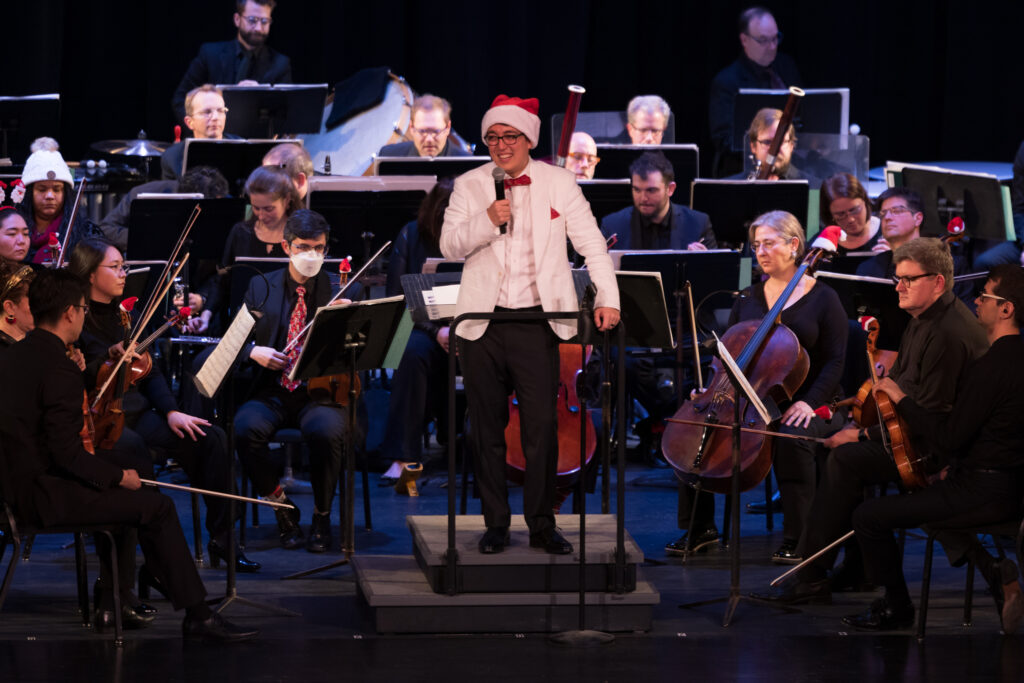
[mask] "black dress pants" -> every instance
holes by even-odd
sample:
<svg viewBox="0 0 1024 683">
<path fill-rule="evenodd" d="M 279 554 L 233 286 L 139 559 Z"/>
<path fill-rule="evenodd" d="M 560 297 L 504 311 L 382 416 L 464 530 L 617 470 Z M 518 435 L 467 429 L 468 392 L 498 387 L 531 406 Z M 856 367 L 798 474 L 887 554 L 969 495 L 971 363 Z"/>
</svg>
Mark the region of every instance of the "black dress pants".
<svg viewBox="0 0 1024 683">
<path fill-rule="evenodd" d="M 515 390 L 520 415 L 521 441 L 526 464 L 524 480 L 524 516 L 531 533 L 537 533 L 554 527 L 554 507 L 558 454 L 556 404 L 559 376 L 559 341 L 547 321 L 527 322 L 491 321 L 482 337 L 473 341 L 458 339 L 465 381 L 476 474 L 485 522 L 489 528 L 508 528 L 511 518 L 507 490 L 505 429 L 509 420 L 509 394 Z"/>
<path fill-rule="evenodd" d="M 1013 518 L 1020 505 L 1020 493 L 1016 478 L 1009 472 L 981 472 L 961 469 L 921 490 L 898 496 L 885 496 L 867 500 L 858 506 L 853 514 L 853 526 L 863 554 L 863 561 L 868 580 L 886 587 L 905 583 L 899 549 L 892 532 L 896 529 L 917 527 L 930 523 L 938 523 L 954 518 L 966 526 L 1001 522 Z M 976 535 L 958 531 L 942 531 L 936 537 L 944 547 L 951 566 L 961 565 L 971 550 L 979 545 Z"/>
</svg>

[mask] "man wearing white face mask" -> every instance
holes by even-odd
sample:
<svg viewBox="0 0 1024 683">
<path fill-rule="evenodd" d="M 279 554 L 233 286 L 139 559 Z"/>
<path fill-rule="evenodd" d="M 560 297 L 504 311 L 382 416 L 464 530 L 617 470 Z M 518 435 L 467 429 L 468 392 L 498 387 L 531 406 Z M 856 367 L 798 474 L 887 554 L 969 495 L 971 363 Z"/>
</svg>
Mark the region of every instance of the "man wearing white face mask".
<svg viewBox="0 0 1024 683">
<path fill-rule="evenodd" d="M 291 260 L 288 267 L 259 278 L 252 279 L 244 300 L 248 308 L 263 312 L 254 329 L 254 342 L 247 347 L 248 359 L 257 365 L 252 394 L 236 413 L 234 423 L 239 456 L 257 494 L 269 500 L 287 501 L 269 457 L 268 440 L 278 429 L 287 426 L 299 428 L 310 450 L 311 476 L 315 508 L 310 534 L 304 545 L 309 552 L 324 552 L 330 547 L 330 509 L 340 467 L 347 424 L 344 409 L 312 399 L 302 382 L 292 382 L 286 376 L 301 349 L 301 339 L 287 355 L 283 351 L 313 317 L 319 307 L 326 305 L 338 286 L 321 268 L 325 257 L 330 229 L 324 218 L 316 212 L 300 208 L 287 219 L 282 247 Z M 299 510 L 275 510 L 282 546 L 290 550 L 303 544 L 304 535 L 299 525 Z"/>
</svg>

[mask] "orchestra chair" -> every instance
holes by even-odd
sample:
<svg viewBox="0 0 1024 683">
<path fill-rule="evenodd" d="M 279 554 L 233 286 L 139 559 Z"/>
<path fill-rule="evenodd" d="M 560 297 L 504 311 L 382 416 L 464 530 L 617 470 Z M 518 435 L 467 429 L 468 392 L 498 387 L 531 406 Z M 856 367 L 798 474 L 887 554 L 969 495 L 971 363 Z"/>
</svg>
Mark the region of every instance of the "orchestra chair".
<svg viewBox="0 0 1024 683">
<path fill-rule="evenodd" d="M 113 533 L 120 529 L 120 525 L 79 525 L 37 526 L 20 519 L 9 503 L 0 495 L 0 505 L 4 514 L 0 521 L 0 559 L 1 561 L 8 545 L 12 545 L 12 551 L 0 590 L 0 610 L 2 610 L 11 585 L 25 539 L 41 534 L 72 534 L 74 538 L 78 600 L 83 625 L 87 627 L 91 625 L 87 571 L 86 534 L 105 534 L 109 540 L 111 570 L 114 586 L 119 583 L 116 549 Z M 120 594 L 116 589 L 113 593 L 115 618 L 114 643 L 118 646 L 124 645 L 121 613 Z M 0 464 L 3 459 L 3 453 L 0 449 Z"/>
<path fill-rule="evenodd" d="M 928 535 L 924 560 L 917 637 L 920 643 L 925 637 L 931 579 L 934 544 L 938 533 L 949 530 L 962 530 L 977 535 L 1006 536 L 1014 539 L 1014 549 L 1018 567 L 1024 566 L 1024 508 L 1014 518 L 1006 521 L 981 525 L 973 524 L 969 514 L 927 526 Z M 963 626 L 970 626 L 972 621 L 973 591 L 975 571 L 974 563 L 968 559 L 965 586 Z M 1001 560 L 1005 558 L 1005 552 L 997 541 L 996 546 Z"/>
</svg>

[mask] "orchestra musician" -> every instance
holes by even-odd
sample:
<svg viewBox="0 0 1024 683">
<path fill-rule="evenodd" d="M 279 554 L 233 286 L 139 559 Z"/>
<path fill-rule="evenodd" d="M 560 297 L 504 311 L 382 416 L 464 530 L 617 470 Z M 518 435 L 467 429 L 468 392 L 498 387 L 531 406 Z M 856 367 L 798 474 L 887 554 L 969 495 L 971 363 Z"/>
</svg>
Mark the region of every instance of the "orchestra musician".
<svg viewBox="0 0 1024 683">
<path fill-rule="evenodd" d="M 220 42 L 211 42 L 202 44 L 197 55 L 192 61 L 176 89 L 171 102 L 176 121 L 181 121 L 188 112 L 187 93 L 205 83 L 251 86 L 263 83 L 292 83 L 291 60 L 266 45 L 272 21 L 271 14 L 276 5 L 275 0 L 237 0 L 233 21 L 237 30 L 236 39 Z"/>
<path fill-rule="evenodd" d="M 1021 264 L 1022 251 L 1021 247 L 1024 243 L 1024 142 L 1022 142 L 1015 155 L 1012 166 L 1013 172 L 1010 192 L 1012 219 L 1015 239 L 1001 242 L 992 245 L 983 252 L 973 258 L 973 267 L 975 272 L 983 272 L 998 264 L 1006 263 Z"/>
<path fill-rule="evenodd" d="M 456 307 L 456 316 L 468 312 L 565 311 L 579 308 L 566 249 L 566 237 L 585 259 L 596 293 L 594 320 L 598 329 L 608 330 L 619 322 L 618 291 L 604 239 L 572 172 L 532 160 L 528 151 L 537 146 L 541 129 L 538 100 L 498 95 L 482 119 L 481 134 L 493 161 L 458 177 L 442 227 L 440 249 L 447 259 L 466 259 Z M 507 497 L 505 428 L 509 419 L 509 392 L 514 389 L 519 403 L 525 461 L 524 514 L 532 546 L 553 554 L 570 554 L 572 547 L 555 528 L 553 513 L 558 452 L 556 406 L 560 342 L 576 333 L 576 320 L 561 320 L 525 322 L 472 320 L 457 328 L 460 359 L 463 368 L 475 458 L 486 532 L 477 545 L 481 553 L 500 553 L 508 543 L 511 515 Z M 496 198 L 495 168 L 505 172 L 504 199 Z"/>
<path fill-rule="evenodd" d="M 837 415 L 829 421 L 814 412 L 821 406 L 828 404 L 837 397 L 847 342 L 847 320 L 840 301 L 834 290 L 805 274 L 782 311 L 781 322 L 793 331 L 809 358 L 809 368 L 806 378 L 789 403 L 778 406 L 783 411 L 778 430 L 783 433 L 822 437 L 842 426 L 842 418 Z M 772 211 L 756 218 L 751 225 L 748 238 L 760 268 L 767 278 L 746 289 L 734 305 L 729 320 L 730 326 L 742 321 L 762 319 L 774 305 L 795 274 L 806 250 L 805 231 L 793 215 L 783 211 Z M 797 544 L 807 524 L 817 479 L 817 445 L 813 442 L 794 439 L 774 439 L 773 444 L 773 466 L 782 496 L 784 519 L 783 544 L 771 557 L 776 563 L 792 563 L 799 560 Z M 719 536 L 714 520 L 714 498 L 705 491 L 698 495 L 691 540 L 688 533 L 666 546 L 667 554 L 680 555 L 697 551 L 717 541 Z M 678 516 L 679 529 L 690 529 L 691 493 L 680 497 Z"/>
<path fill-rule="evenodd" d="M 711 81 L 708 116 L 712 140 L 714 145 L 716 178 L 742 170 L 742 160 L 732 152 L 735 100 L 740 89 L 785 89 L 790 86 L 801 86 L 801 80 L 796 64 L 789 56 L 778 51 L 783 36 L 772 14 L 764 7 L 754 6 L 743 11 L 738 18 L 739 38 L 743 53 L 731 64 L 720 71 Z"/>
<path fill-rule="evenodd" d="M 749 127 L 747 134 L 750 153 L 757 164 L 766 163 L 771 144 L 777 134 L 779 122 L 783 115 L 782 109 L 764 108 L 757 112 Z M 794 127 L 791 123 L 776 158 L 773 168 L 774 172 L 767 180 L 807 180 L 812 190 L 820 186 L 820 180 L 804 172 L 792 164 L 792 156 L 797 144 L 797 138 Z M 740 172 L 727 178 L 734 180 L 749 179 L 746 173 Z"/>
<path fill-rule="evenodd" d="M 837 259 L 851 252 L 881 251 L 887 248 L 884 243 L 879 244 L 882 239 L 880 219 L 872 214 L 873 204 L 865 189 L 856 176 L 842 171 L 823 181 L 820 194 L 821 216 L 825 224 L 833 224 L 841 227 L 845 234 L 839 245 Z"/>
<path fill-rule="evenodd" d="M 334 491 L 337 485 L 347 427 L 345 408 L 310 397 L 304 382 L 288 381 L 287 373 L 298 354 L 298 345 L 288 355 L 282 351 L 313 318 L 318 308 L 327 304 L 337 289 L 322 267 L 331 229 L 321 214 L 301 208 L 288 217 L 283 234 L 283 251 L 290 260 L 288 267 L 251 280 L 244 301 L 248 309 L 262 313 L 256 323 L 252 342 L 241 353 L 242 358 L 258 366 L 249 399 L 237 410 L 234 422 L 239 457 L 257 495 L 276 502 L 288 502 L 269 454 L 268 441 L 277 430 L 287 425 L 297 426 L 309 447 L 314 507 L 310 534 L 304 545 L 309 552 L 325 552 L 331 544 L 330 513 Z M 287 549 L 295 549 L 303 545 L 304 535 L 299 525 L 300 515 L 297 507 L 291 510 L 275 509 L 281 546 Z"/>
<path fill-rule="evenodd" d="M 907 396 L 936 419 L 948 419 L 953 402 L 964 382 L 969 364 L 989 348 L 985 331 L 963 303 L 952 294 L 953 262 L 947 245 L 934 238 L 916 238 L 892 252 L 899 306 L 913 317 L 901 339 L 898 355 L 889 376 Z M 865 429 L 850 424 L 827 439 L 825 445 L 831 449 L 822 473 L 806 528 L 798 546 L 798 555 L 807 558 L 850 530 L 853 511 L 863 500 L 865 487 L 901 481 L 899 473 L 883 441 L 882 424 Z M 829 580 L 828 574 L 839 551 L 832 549 L 797 572 L 795 580 L 753 597 L 790 604 L 831 600 L 833 585 L 837 591 L 858 583 L 860 562 L 858 546 L 848 544 L 844 566 Z M 919 431 L 911 425 L 909 434 L 902 435 L 918 458 L 926 458 L 929 471 L 938 471 L 944 464 L 944 455 Z"/>
<path fill-rule="evenodd" d="M 270 149 L 264 156 L 261 165 L 275 167 L 287 174 L 293 183 L 300 200 L 305 200 L 308 190 L 308 180 L 314 176 L 314 169 L 311 157 L 303 145 L 292 143 L 282 143 Z"/>
<path fill-rule="evenodd" d="M 566 160 L 565 168 L 575 173 L 578 179 L 594 179 L 596 167 L 600 160 L 597 154 L 597 147 L 593 138 L 587 133 L 580 131 L 575 131 L 571 137 L 569 151 Z"/>
<path fill-rule="evenodd" d="M 671 115 L 671 110 L 667 102 L 658 95 L 642 95 L 632 98 L 627 106 L 627 120 L 626 131 L 631 145 L 661 145 Z"/>
<path fill-rule="evenodd" d="M 1024 271 L 1018 265 L 995 265 L 976 301 L 976 315 L 992 346 L 969 367 L 948 417 L 932 412 L 907 395 L 892 378 L 882 378 L 876 388 L 888 394 L 915 433 L 927 435 L 930 443 L 950 453 L 950 462 L 940 479 L 912 495 L 886 496 L 866 500 L 855 509 L 852 520 L 869 582 L 885 587 L 885 596 L 873 602 L 866 613 L 844 617 L 844 623 L 861 629 L 880 630 L 909 627 L 914 622 L 914 609 L 902 570 L 901 553 L 892 533 L 895 529 L 918 527 L 955 518 L 971 525 L 1003 522 L 1019 514 L 1022 493 L 1021 476 L 1024 465 L 1024 394 L 1024 341 L 1019 333 L 1024 322 Z M 1003 633 L 1012 633 L 1019 627 L 1024 611 L 1017 566 L 1009 558 L 995 559 L 982 547 L 975 534 L 947 529 L 937 534 L 952 567 L 973 561 L 987 581 L 999 612 Z"/>
<path fill-rule="evenodd" d="M 24 261 L 29 252 L 31 240 L 30 231 L 24 217 L 11 205 L 0 207 L 0 258 L 18 262 Z"/>
<path fill-rule="evenodd" d="M 395 481 L 400 477 L 404 463 L 416 463 L 422 460 L 423 426 L 432 406 L 442 412 L 447 405 L 447 369 L 449 345 L 449 326 L 444 322 L 431 320 L 415 323 L 399 364 L 393 375 L 385 434 L 380 449 L 382 461 L 391 463 L 382 478 Z M 441 178 L 420 204 L 417 219 L 404 226 L 395 241 L 389 255 L 385 295 L 390 297 L 403 294 L 401 275 L 421 273 L 427 257 L 441 257 L 439 242 L 445 211 L 448 206 L 454 184 L 450 178 Z M 446 420 L 439 420 L 439 425 L 446 424 Z"/>
<path fill-rule="evenodd" d="M 31 267 L 15 261 L 0 258 L 0 305 L 3 309 L 0 319 L 0 348 L 6 348 L 23 339 L 26 334 L 34 328 L 34 324 L 28 298 L 28 289 L 35 272 Z"/>
<path fill-rule="evenodd" d="M 119 445 L 127 443 L 147 458 L 151 449 L 166 459 L 172 459 L 180 464 L 191 482 L 198 487 L 225 492 L 232 492 L 225 432 L 205 419 L 182 412 L 159 365 L 154 363 L 151 372 L 123 397 L 122 404 L 127 420 Z M 121 252 L 107 241 L 96 238 L 82 241 L 71 254 L 68 268 L 90 285 L 89 312 L 80 341 L 87 365 L 85 373 L 87 385 L 98 389 L 96 376 L 105 361 L 118 359 L 124 352 L 125 329 L 119 305 L 125 286 L 127 269 Z M 221 497 L 204 496 L 209 554 L 215 566 L 227 559 L 228 543 L 235 543 L 227 501 Z M 241 572 L 256 572 L 262 565 L 245 557 L 240 548 L 236 548 L 236 569 Z"/>
<path fill-rule="evenodd" d="M 35 143 L 39 148 L 28 157 L 21 178 L 30 201 L 21 203 L 19 209 L 30 231 L 30 247 L 26 259 L 35 265 L 49 261 L 51 254 L 47 246 L 53 236 L 63 242 L 74 207 L 72 192 L 74 182 L 72 173 L 57 148 L 56 142 L 49 138 L 41 138 Z M 99 234 L 98 228 L 79 210 L 66 248 L 70 249 L 81 239 Z"/>
<path fill-rule="evenodd" d="M 382 157 L 462 157 L 471 155 L 458 144 L 453 144 L 449 137 L 451 133 L 451 104 L 443 98 L 428 94 L 424 94 L 414 99 L 411 109 L 411 115 L 408 133 L 410 140 L 383 146 L 377 154 Z"/>
<path fill-rule="evenodd" d="M 225 138 L 225 131 L 228 109 L 225 105 L 222 91 L 214 85 L 206 83 L 189 91 L 184 100 L 184 121 L 195 139 L 210 139 L 217 140 Z M 162 180 L 176 180 L 182 175 L 184 164 L 185 140 L 173 144 L 165 150 L 161 157 Z M 238 136 L 228 135 L 229 139 Z"/>
<path fill-rule="evenodd" d="M 186 609 L 182 629 L 184 638 L 224 642 L 246 640 L 256 637 L 257 631 L 240 628 L 212 612 L 205 602 L 206 591 L 193 562 L 172 499 L 141 485 L 138 471 L 118 466 L 85 450 L 81 436 L 84 387 L 80 370 L 67 357 L 65 347 L 78 339 L 87 316 L 89 285 L 66 268 L 38 272 L 29 288 L 29 304 L 36 326 L 21 342 L 0 353 L 0 374 L 13 390 L 0 392 L 0 462 L 4 495 L 20 516 L 37 525 L 124 524 L 137 532 L 149 568 L 163 586 L 175 609 Z M 97 539 L 102 576 L 110 577 L 109 555 L 103 551 L 98 535 Z M 108 625 L 113 621 L 101 613 L 96 624 Z M 122 611 L 134 614 L 126 603 Z M 134 542 L 130 548 L 134 563 Z M 125 627 L 133 625 L 126 617 Z"/>
</svg>

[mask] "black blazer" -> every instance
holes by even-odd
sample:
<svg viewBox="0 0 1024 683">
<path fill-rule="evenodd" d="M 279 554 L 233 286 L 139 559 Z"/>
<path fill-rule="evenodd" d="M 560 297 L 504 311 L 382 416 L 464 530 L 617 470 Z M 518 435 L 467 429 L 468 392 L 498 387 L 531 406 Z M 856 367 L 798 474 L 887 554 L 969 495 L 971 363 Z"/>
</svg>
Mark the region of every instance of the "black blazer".
<svg viewBox="0 0 1024 683">
<path fill-rule="evenodd" d="M 236 38 L 226 41 L 205 43 L 201 45 L 198 54 L 192 61 L 172 97 L 172 107 L 177 121 L 182 121 L 185 115 L 184 104 L 187 93 L 191 90 L 204 84 L 233 84 L 239 81 L 237 72 L 241 58 L 242 47 Z M 292 83 L 291 67 L 289 58 L 264 45 L 251 65 L 248 78 L 263 83 Z"/>
<path fill-rule="evenodd" d="M 262 277 L 254 277 L 250 282 L 243 301 L 250 311 L 259 311 L 263 314 L 258 317 L 252 336 L 253 340 L 245 350 L 244 357 L 248 358 L 254 346 L 264 346 L 275 347 L 276 342 L 289 324 L 287 317 L 282 315 L 286 293 L 286 279 L 289 271 L 288 267 L 266 274 L 266 285 Z M 308 303 L 307 308 L 310 318 L 317 309 L 327 304 L 338 288 L 338 281 L 322 269 L 316 277 L 315 300 Z M 280 370 L 269 370 L 255 364 L 255 374 L 252 394 L 257 394 L 273 385 L 280 375 Z M 359 289 L 357 285 L 349 289 L 348 298 L 356 298 L 352 291 Z"/>
<path fill-rule="evenodd" d="M 709 216 L 702 212 L 692 210 L 684 206 L 672 203 L 670 208 L 674 214 L 670 248 L 674 250 L 686 250 L 689 243 L 701 241 L 708 249 L 716 248 L 717 244 Z M 628 207 L 604 217 L 601 222 L 601 230 L 606 238 L 616 233 L 617 241 L 613 248 L 619 250 L 627 250 L 635 247 L 631 244 L 631 232 L 633 220 L 634 207 Z"/>
<path fill-rule="evenodd" d="M 0 377 L 4 378 L 6 389 L 0 393 L 0 473 L 5 497 L 20 514 L 34 523 L 51 524 L 58 520 L 69 518 L 69 511 L 88 505 L 101 495 L 100 491 L 118 486 L 124 473 L 120 468 L 91 454 L 84 449 L 79 435 L 83 424 L 83 377 L 77 366 L 66 357 L 65 345 L 57 336 L 41 328 L 28 333 L 25 339 L 0 352 Z"/>
</svg>

